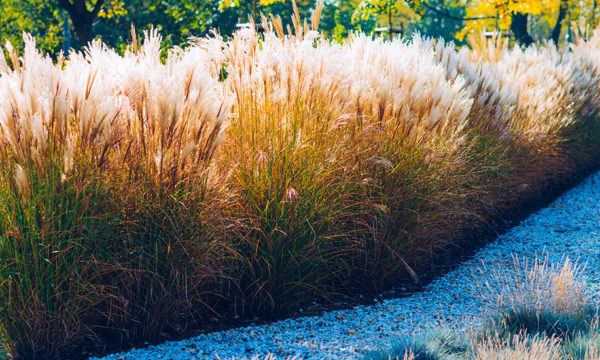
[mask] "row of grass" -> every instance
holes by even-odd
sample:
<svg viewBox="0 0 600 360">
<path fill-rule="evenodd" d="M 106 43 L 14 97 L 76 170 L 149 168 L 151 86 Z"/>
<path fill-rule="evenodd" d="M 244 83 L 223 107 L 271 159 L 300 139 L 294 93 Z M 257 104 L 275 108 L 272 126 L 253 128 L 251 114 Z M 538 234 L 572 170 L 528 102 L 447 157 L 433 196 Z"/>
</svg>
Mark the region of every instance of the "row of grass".
<svg viewBox="0 0 600 360">
<path fill-rule="evenodd" d="M 21 55 L 9 45 L 0 60 L 0 331 L 8 351 L 17 359 L 73 358 L 183 335 L 221 321 L 242 317 L 287 315 L 306 302 L 383 289 L 401 281 L 419 283 L 432 261 L 515 211 L 600 165 L 600 91 L 600 32 L 561 51 L 551 45 L 511 50 L 501 42 L 484 42 L 472 50 L 421 37 L 385 42 L 358 35 L 341 45 L 317 38 L 318 10 L 310 25 L 296 17 L 286 36 L 280 20 L 272 18 L 264 37 L 244 28 L 229 40 L 216 37 L 197 39 L 186 49 L 174 49 L 161 58 L 160 37 L 152 31 L 141 44 L 134 36 L 132 48 L 122 56 L 96 41 L 84 52 L 54 61 L 38 51 L 30 37 Z"/>
</svg>

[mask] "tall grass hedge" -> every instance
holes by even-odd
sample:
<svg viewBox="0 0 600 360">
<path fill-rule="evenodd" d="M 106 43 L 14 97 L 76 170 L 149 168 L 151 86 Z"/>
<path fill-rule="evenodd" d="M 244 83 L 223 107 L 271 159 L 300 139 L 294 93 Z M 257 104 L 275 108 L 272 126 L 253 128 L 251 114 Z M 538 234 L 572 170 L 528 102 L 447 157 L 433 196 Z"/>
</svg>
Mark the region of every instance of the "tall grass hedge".
<svg viewBox="0 0 600 360">
<path fill-rule="evenodd" d="M 316 15 L 311 25 L 294 18 L 295 28 L 285 30 L 278 19 L 271 20 L 263 37 L 245 28 L 226 41 L 217 36 L 197 39 L 186 49 L 173 48 L 161 58 L 160 36 L 151 31 L 122 56 L 96 41 L 83 52 L 54 60 L 38 51 L 31 37 L 21 55 L 9 45 L 0 60 L 0 333 L 7 349 L 17 359 L 61 358 L 178 335 L 210 325 L 215 319 L 254 315 L 275 316 L 287 314 L 306 302 L 385 288 L 405 279 L 418 282 L 431 261 L 495 221 L 600 164 L 600 30 L 562 50 L 549 43 L 525 49 L 509 48 L 502 41 L 484 42 L 471 50 L 424 37 L 386 42 L 357 34 L 342 45 L 319 38 Z"/>
</svg>

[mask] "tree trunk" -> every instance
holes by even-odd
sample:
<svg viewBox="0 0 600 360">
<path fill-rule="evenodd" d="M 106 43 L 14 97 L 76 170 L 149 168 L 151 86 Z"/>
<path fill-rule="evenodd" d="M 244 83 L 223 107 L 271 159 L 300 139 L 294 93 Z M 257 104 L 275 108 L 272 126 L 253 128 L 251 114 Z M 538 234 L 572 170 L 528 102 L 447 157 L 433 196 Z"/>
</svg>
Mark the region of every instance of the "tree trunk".
<svg viewBox="0 0 600 360">
<path fill-rule="evenodd" d="M 551 41 L 552 39 L 557 46 L 558 44 L 562 28 L 562 24 L 567 14 L 569 5 L 569 1 L 567 0 L 561 0 L 559 12 L 558 16 L 557 21 L 552 31 L 551 36 Z"/>
<path fill-rule="evenodd" d="M 73 26 L 80 45 L 84 46 L 94 39 L 94 35 L 92 29 L 92 22 L 88 20 L 88 18 L 84 13 L 83 15 L 79 14 L 70 15 Z"/>
<path fill-rule="evenodd" d="M 86 4 L 86 0 L 58 0 L 59 5 L 68 13 L 74 28 L 80 46 L 84 46 L 94 39 L 93 27 L 93 23 L 96 19 L 100 10 L 106 0 L 97 0 L 92 10 L 88 11 Z"/>
<path fill-rule="evenodd" d="M 525 46 L 528 46 L 534 43 L 534 40 L 528 32 L 528 20 L 529 14 L 517 13 L 512 13 L 512 20 L 510 28 L 518 43 Z"/>
<path fill-rule="evenodd" d="M 389 39 L 390 43 L 393 39 L 393 31 L 392 24 L 393 26 L 392 17 L 392 7 L 389 3 L 388 6 L 388 23 Z"/>
</svg>

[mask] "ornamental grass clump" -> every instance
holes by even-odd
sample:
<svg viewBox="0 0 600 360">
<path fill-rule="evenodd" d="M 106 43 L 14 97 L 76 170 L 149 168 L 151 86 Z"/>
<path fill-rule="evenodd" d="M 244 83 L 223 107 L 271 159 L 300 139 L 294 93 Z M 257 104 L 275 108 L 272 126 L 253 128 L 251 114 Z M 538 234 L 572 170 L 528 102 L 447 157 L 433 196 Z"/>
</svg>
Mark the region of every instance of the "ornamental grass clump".
<svg viewBox="0 0 600 360">
<path fill-rule="evenodd" d="M 0 222 L 2 238 L 0 247 L 2 267 L 0 284 L 2 336 L 7 348 L 14 356 L 25 358 L 57 357 L 71 350 L 74 345 L 93 334 L 85 317 L 88 312 L 99 300 L 94 294 L 94 278 L 99 276 L 90 250 L 108 240 L 103 231 L 111 221 L 102 211 L 94 211 L 93 207 L 101 207 L 102 190 L 83 185 L 89 178 L 98 175 L 96 166 L 80 171 L 79 163 L 103 161 L 100 155 L 114 145 L 117 136 L 109 124 L 117 120 L 118 108 L 109 95 L 110 89 L 106 86 L 93 86 L 94 78 L 91 74 L 81 79 L 84 85 L 61 82 L 60 67 L 38 53 L 32 39 L 28 39 L 22 59 L 11 50 L 13 72 L 5 67 L 0 87 L 3 103 L 0 121 L 3 145 L 0 154 L 2 215 Z"/>
<path fill-rule="evenodd" d="M 476 284 L 477 291 L 488 294 L 495 299 L 495 305 L 500 309 L 514 311 L 525 308 L 539 312 L 548 311 L 562 313 L 575 314 L 590 306 L 590 301 L 584 290 L 586 285 L 581 275 L 581 269 L 567 258 L 561 266 L 551 265 L 544 261 L 536 260 L 531 264 L 514 259 L 514 269 L 509 270 L 502 267 L 495 267 L 488 270 L 487 266 L 482 266 L 482 273 L 487 271 L 491 273 L 493 281 L 486 281 L 481 284 Z"/>
<path fill-rule="evenodd" d="M 398 263 L 394 252 L 406 244 L 406 239 L 396 233 L 403 225 L 415 220 L 412 214 L 406 221 L 408 203 L 420 202 L 435 181 L 426 172 L 429 162 L 439 162 L 445 157 L 454 156 L 462 141 L 462 131 L 472 102 L 461 89 L 462 80 L 447 81 L 442 66 L 435 63 L 432 51 L 425 51 L 402 42 L 387 44 L 361 37 L 344 46 L 321 41 L 313 28 L 306 26 L 285 38 L 268 29 L 263 42 L 251 29 L 243 30 L 228 44 L 216 39 L 200 41 L 198 45 L 210 51 L 221 49 L 222 53 L 213 57 L 221 60 L 227 71 L 225 86 L 235 97 L 233 116 L 218 155 L 219 163 L 229 170 L 230 189 L 235 191 L 235 215 L 242 218 L 231 229 L 244 254 L 251 254 L 240 276 L 242 305 L 261 311 L 276 312 L 299 300 L 325 295 L 336 287 L 357 286 L 349 282 L 349 278 L 378 279 L 383 283 L 359 285 L 369 288 L 379 287 L 399 268 L 410 270 L 405 260 Z M 425 149 L 439 153 L 433 157 Z M 419 77 L 418 68 L 427 70 Z M 389 257 L 381 262 L 379 256 Z"/>
<path fill-rule="evenodd" d="M 474 292 L 482 296 L 492 304 L 492 317 L 480 328 L 465 333 L 452 331 L 445 329 L 429 329 L 423 333 L 399 339 L 393 342 L 391 346 L 366 354 L 365 359 L 454 359 L 458 360 L 509 359 L 597 359 L 600 352 L 598 308 L 591 305 L 587 292 L 585 279 L 581 276 L 581 269 L 567 259 L 561 265 L 551 264 L 544 260 L 535 260 L 533 264 L 524 264 L 517 260 L 507 268 L 506 264 L 482 269 L 489 281 L 474 280 Z"/>
<path fill-rule="evenodd" d="M 227 101 L 217 97 L 218 83 L 196 64 L 186 67 L 184 53 L 170 55 L 164 65 L 160 61 L 160 37 L 150 34 L 139 52 L 120 56 L 96 42 L 84 54 L 76 54 L 55 64 L 36 50 L 34 40 L 29 38 L 22 58 L 11 52 L 12 71 L 5 66 L 0 81 L 0 93 L 2 98 L 0 167 L 3 179 L 1 187 L 1 246 L 0 295 L 3 304 L 0 311 L 2 337 L 12 355 L 18 358 L 58 358 L 99 341 L 140 341 L 167 332 L 181 331 L 189 323 L 199 319 L 200 307 L 210 309 L 210 294 L 217 291 L 222 247 L 211 242 L 200 219 L 210 217 L 204 201 L 215 188 L 209 164 L 219 139 L 221 126 L 228 113 Z M 127 72 L 128 78 L 114 72 L 110 68 Z"/>
<path fill-rule="evenodd" d="M 421 37 L 385 42 L 357 34 L 341 45 L 319 37 L 317 11 L 309 24 L 295 14 L 292 28 L 284 29 L 280 18 L 263 19 L 264 35 L 242 28 L 230 40 L 215 36 L 192 40 L 188 47 L 163 50 L 157 32 L 148 32 L 141 44 L 134 35 L 131 47 L 121 55 L 99 42 L 54 61 L 38 52 L 30 38 L 22 55 L 7 45 L 7 59 L 0 55 L 0 261 L 0 329 L 10 351 L 16 358 L 57 357 L 175 337 L 203 328 L 216 319 L 286 315 L 306 303 L 386 288 L 399 281 L 420 283 L 433 262 L 449 255 L 446 250 L 472 244 L 474 234 L 488 233 L 493 225 L 600 165 L 600 124 L 598 117 L 600 32 L 563 50 L 548 44 L 523 50 L 510 48 L 500 40 L 468 49 Z"/>
</svg>

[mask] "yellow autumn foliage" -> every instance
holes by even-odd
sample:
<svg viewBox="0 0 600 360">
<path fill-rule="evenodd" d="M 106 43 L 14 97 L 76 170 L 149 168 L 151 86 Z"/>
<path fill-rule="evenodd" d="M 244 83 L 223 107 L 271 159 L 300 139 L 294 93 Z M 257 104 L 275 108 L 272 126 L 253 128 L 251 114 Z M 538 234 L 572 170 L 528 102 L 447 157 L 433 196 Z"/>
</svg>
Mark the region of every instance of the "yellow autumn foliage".
<svg viewBox="0 0 600 360">
<path fill-rule="evenodd" d="M 545 38 L 555 24 L 558 14 L 560 8 L 561 0 L 481 0 L 467 1 L 463 0 L 466 7 L 466 18 L 480 18 L 482 19 L 466 21 L 466 25 L 463 29 L 456 37 L 461 40 L 469 33 L 478 33 L 487 29 L 502 32 L 507 31 L 510 27 L 513 13 L 519 13 L 528 14 L 533 18 L 530 24 L 532 36 L 540 38 Z M 590 23 L 597 23 L 595 14 L 598 10 L 594 0 L 583 0 L 579 1 L 570 1 L 566 19 L 567 23 L 583 19 Z"/>
<path fill-rule="evenodd" d="M 239 7 L 244 0 L 221 0 L 219 4 L 219 8 L 224 9 L 230 7 Z M 285 0 L 257 0 L 257 3 L 263 6 L 267 6 L 278 2 L 285 2 Z M 247 0 L 245 1 L 252 2 L 252 0 L 251 0 Z"/>
</svg>

